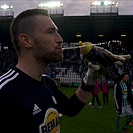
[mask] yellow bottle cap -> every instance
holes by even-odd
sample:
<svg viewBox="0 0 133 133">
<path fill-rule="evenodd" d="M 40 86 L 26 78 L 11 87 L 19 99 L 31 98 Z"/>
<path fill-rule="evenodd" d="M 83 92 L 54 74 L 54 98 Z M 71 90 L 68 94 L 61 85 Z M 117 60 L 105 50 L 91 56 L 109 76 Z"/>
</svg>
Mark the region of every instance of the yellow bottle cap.
<svg viewBox="0 0 133 133">
<path fill-rule="evenodd" d="M 84 43 L 83 44 L 80 40 L 79 45 L 83 47 L 80 48 L 80 52 L 83 56 L 89 53 L 93 47 L 93 44 L 91 43 L 88 44 Z"/>
</svg>

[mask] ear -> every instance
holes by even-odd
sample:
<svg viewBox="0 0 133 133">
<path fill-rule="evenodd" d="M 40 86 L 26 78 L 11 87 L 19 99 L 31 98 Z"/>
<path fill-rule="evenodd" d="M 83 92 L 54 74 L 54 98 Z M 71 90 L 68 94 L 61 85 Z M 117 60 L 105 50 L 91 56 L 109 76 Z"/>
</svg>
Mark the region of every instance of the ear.
<svg viewBox="0 0 133 133">
<path fill-rule="evenodd" d="M 32 42 L 31 44 L 32 40 L 31 42 L 31 37 L 30 37 L 26 34 L 20 34 L 19 36 L 19 40 L 21 44 L 25 47 L 29 48 L 32 47 Z"/>
</svg>

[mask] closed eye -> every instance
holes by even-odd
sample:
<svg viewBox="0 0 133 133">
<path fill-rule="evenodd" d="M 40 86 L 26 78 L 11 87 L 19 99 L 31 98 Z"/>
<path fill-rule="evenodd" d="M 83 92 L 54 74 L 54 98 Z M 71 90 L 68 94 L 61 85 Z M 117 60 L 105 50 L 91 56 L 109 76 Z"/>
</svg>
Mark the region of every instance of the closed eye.
<svg viewBox="0 0 133 133">
<path fill-rule="evenodd" d="M 54 26 L 54 28 L 51 28 L 47 29 L 47 33 L 51 33 L 50 34 L 54 33 L 58 31 L 58 28 L 57 30 Z"/>
<path fill-rule="evenodd" d="M 49 31 L 47 32 L 51 34 L 55 32 L 53 30 L 49 30 Z"/>
</svg>

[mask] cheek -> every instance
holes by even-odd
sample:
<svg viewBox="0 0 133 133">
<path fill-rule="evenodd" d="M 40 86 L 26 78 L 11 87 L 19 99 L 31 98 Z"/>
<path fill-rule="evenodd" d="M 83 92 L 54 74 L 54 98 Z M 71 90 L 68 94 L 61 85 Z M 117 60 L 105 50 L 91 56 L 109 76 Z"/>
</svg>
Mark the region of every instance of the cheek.
<svg viewBox="0 0 133 133">
<path fill-rule="evenodd" d="M 35 50 L 34 48 L 35 54 L 35 56 L 40 59 L 44 61 L 48 60 L 47 61 L 49 60 L 49 61 L 53 62 L 53 59 L 54 61 L 57 57 L 57 55 L 54 49 L 54 47 L 50 47 L 47 45 L 42 45 L 44 44 L 36 46 Z"/>
<path fill-rule="evenodd" d="M 54 62 L 61 61 L 63 58 L 63 53 L 59 52 L 60 51 L 55 48 L 53 43 L 48 41 L 46 41 L 44 42 L 39 40 L 38 42 L 38 40 L 34 40 L 34 45 L 35 43 L 34 48 L 34 54 L 36 57 L 41 59 L 42 57 L 42 60 L 48 60 L 52 62 Z"/>
<path fill-rule="evenodd" d="M 47 48 L 42 45 L 37 44 L 37 45 L 34 49 L 34 50 L 36 54 L 41 56 L 42 55 L 46 53 L 47 49 Z"/>
<path fill-rule="evenodd" d="M 33 46 L 34 46 L 34 52 L 37 56 L 41 57 L 41 56 L 46 56 L 51 50 L 52 47 L 50 48 L 50 43 L 47 43 L 47 41 L 44 42 L 44 39 L 42 39 L 42 41 L 41 41 L 41 37 L 40 40 L 37 39 L 34 39 L 34 45 Z M 45 40 L 46 40 L 46 39 Z"/>
</svg>

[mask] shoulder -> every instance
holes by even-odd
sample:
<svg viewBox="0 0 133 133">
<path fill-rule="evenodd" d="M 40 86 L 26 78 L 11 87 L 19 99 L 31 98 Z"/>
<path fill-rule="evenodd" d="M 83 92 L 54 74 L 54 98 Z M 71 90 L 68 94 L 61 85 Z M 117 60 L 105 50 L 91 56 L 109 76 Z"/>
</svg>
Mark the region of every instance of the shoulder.
<svg viewBox="0 0 133 133">
<path fill-rule="evenodd" d="M 114 88 L 115 89 L 120 87 L 120 83 L 115 83 Z"/>
<path fill-rule="evenodd" d="M 19 73 L 13 69 L 11 69 L 4 74 L 0 76 L 0 90 L 5 87 L 7 87 L 14 83 L 19 75 Z"/>
<path fill-rule="evenodd" d="M 45 74 L 42 75 L 42 79 L 44 82 L 45 84 L 46 82 L 51 85 L 58 86 L 55 80 L 49 76 Z"/>
</svg>

